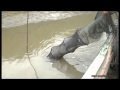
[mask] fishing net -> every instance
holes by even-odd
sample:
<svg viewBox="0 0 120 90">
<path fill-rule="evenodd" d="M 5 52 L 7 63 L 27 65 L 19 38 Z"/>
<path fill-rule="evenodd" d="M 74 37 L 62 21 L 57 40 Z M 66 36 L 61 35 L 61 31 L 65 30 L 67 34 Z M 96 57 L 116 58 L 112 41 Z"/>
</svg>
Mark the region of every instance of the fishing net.
<svg viewBox="0 0 120 90">
<path fill-rule="evenodd" d="M 48 56 L 51 58 L 55 59 L 59 59 L 63 57 L 63 55 L 68 54 L 66 53 L 74 52 L 74 50 L 80 46 L 89 44 L 90 43 L 96 41 L 96 39 L 100 38 L 101 34 L 104 32 L 108 33 L 109 34 L 112 29 L 113 24 L 111 16 L 109 14 L 107 15 L 102 15 L 100 16 L 89 25 L 84 28 L 81 28 L 76 30 L 75 34 L 72 35 L 72 36 L 65 38 L 63 42 L 60 45 L 52 47 L 50 54 Z"/>
</svg>

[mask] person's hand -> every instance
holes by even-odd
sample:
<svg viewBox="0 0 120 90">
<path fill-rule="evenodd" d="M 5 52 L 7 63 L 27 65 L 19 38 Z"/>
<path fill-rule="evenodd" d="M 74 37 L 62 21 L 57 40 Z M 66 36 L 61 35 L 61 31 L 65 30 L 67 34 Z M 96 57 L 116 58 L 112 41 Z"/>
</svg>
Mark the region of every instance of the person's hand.
<svg viewBox="0 0 120 90">
<path fill-rule="evenodd" d="M 103 11 L 103 14 L 108 14 L 110 12 L 108 11 Z"/>
</svg>

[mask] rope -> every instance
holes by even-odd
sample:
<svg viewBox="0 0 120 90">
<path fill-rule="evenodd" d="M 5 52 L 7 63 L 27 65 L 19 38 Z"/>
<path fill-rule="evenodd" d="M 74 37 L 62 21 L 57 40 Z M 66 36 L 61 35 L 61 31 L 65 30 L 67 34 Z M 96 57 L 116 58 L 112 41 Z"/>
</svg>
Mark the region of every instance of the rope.
<svg viewBox="0 0 120 90">
<path fill-rule="evenodd" d="M 29 54 L 28 50 L 29 52 L 28 44 L 28 22 L 29 16 L 29 12 L 27 10 L 27 48 L 26 46 L 27 54 L 29 62 L 31 65 L 35 73 L 37 80 L 38 78 L 38 76 L 36 71 L 34 67 L 31 62 L 29 55 Z"/>
</svg>

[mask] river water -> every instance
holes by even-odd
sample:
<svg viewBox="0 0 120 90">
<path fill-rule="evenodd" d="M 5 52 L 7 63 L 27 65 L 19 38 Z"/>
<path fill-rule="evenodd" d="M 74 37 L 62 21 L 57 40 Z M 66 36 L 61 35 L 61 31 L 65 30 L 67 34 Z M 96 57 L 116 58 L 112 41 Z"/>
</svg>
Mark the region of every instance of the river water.
<svg viewBox="0 0 120 90">
<path fill-rule="evenodd" d="M 36 71 L 39 78 L 80 78 L 83 76 L 84 72 L 79 71 L 65 60 L 64 58 L 58 61 L 48 62 L 48 58 L 46 56 L 49 54 L 51 47 L 58 45 L 64 40 L 64 38 L 69 36 L 73 34 L 77 28 L 84 27 L 94 20 L 94 18 L 96 14 L 96 12 L 78 11 L 43 11 L 37 12 L 39 11 L 33 11 L 35 12 L 30 11 L 29 13 L 28 26 L 28 47 L 30 60 Z M 2 78 L 18 78 L 22 79 L 31 78 L 33 79 L 36 78 L 35 72 L 30 63 L 28 59 L 27 52 L 27 12 L 21 11 L 22 12 L 18 11 L 13 12 L 13 11 L 9 12 L 5 11 L 7 12 L 2 12 Z"/>
</svg>

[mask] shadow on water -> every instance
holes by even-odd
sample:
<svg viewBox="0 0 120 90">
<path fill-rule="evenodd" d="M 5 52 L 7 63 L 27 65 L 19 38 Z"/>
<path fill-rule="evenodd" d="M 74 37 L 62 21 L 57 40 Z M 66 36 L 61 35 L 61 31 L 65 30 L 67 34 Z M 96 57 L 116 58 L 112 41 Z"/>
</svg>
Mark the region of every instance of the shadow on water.
<svg viewBox="0 0 120 90">
<path fill-rule="evenodd" d="M 83 75 L 84 73 L 79 72 L 75 67 L 71 65 L 67 62 L 65 62 L 67 61 L 63 58 L 59 60 L 51 60 L 50 62 L 54 63 L 52 65 L 53 68 L 55 68 L 63 73 L 67 74 L 65 75 L 67 76 L 74 79 L 74 78 L 78 79 L 76 78 L 80 79 Z"/>
</svg>

